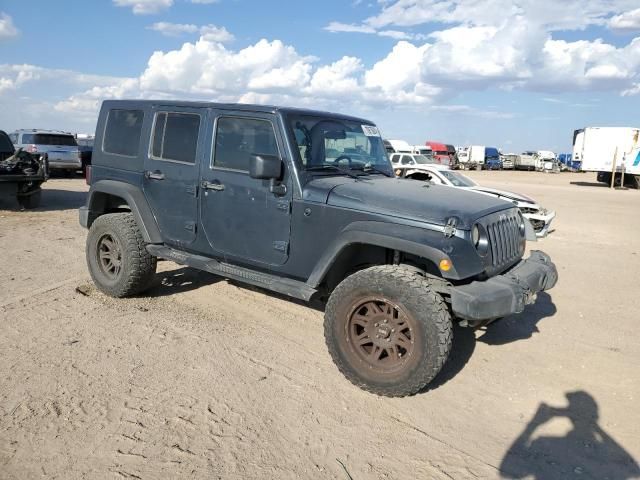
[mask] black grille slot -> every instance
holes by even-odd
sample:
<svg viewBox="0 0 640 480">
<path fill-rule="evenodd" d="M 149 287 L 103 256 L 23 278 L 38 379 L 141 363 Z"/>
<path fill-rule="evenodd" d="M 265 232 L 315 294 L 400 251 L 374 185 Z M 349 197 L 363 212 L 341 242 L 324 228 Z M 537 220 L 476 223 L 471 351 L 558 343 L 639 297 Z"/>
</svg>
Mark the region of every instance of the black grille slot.
<svg viewBox="0 0 640 480">
<path fill-rule="evenodd" d="M 492 256 L 492 266 L 499 267 L 504 265 L 519 257 L 519 249 L 520 237 L 518 225 L 518 218 L 514 216 L 504 217 L 488 224 L 487 227 Z"/>
</svg>

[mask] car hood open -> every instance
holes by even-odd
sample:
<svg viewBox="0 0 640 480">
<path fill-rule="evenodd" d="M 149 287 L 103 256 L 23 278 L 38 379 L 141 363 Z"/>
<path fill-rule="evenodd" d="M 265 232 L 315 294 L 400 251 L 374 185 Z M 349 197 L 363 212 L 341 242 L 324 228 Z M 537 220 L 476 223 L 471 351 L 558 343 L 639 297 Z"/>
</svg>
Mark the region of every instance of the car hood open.
<svg viewBox="0 0 640 480">
<path fill-rule="evenodd" d="M 391 178 L 373 175 L 356 179 L 341 177 L 318 179 L 306 185 L 314 190 L 317 199 L 318 190 L 326 190 L 326 203 L 338 207 L 415 220 L 432 224 L 444 225 L 449 217 L 458 217 L 458 228 L 469 229 L 478 218 L 513 206 L 513 204 L 499 199 L 469 191 L 412 180 Z"/>
</svg>

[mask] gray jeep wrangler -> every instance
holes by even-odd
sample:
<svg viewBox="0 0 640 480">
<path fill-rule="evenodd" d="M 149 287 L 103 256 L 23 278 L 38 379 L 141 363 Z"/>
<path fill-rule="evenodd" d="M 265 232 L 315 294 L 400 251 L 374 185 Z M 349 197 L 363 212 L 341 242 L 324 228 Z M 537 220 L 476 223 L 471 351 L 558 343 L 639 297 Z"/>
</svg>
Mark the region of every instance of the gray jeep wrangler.
<svg viewBox="0 0 640 480">
<path fill-rule="evenodd" d="M 97 125 L 87 204 L 80 209 L 80 223 L 89 230 L 86 248 L 87 266 L 98 289 L 115 298 L 139 294 L 151 285 L 158 257 L 300 299 L 326 301 L 324 333 L 329 352 L 340 371 L 357 386 L 380 395 L 403 396 L 419 392 L 437 375 L 450 352 L 453 320 L 469 327 L 521 311 L 541 292 L 555 286 L 558 272 L 546 254 L 536 251 L 523 260 L 527 235 L 535 239 L 532 229 L 513 204 L 489 196 L 395 177 L 377 127 L 367 120 L 332 113 L 265 106 L 164 101 L 104 101 Z"/>
</svg>

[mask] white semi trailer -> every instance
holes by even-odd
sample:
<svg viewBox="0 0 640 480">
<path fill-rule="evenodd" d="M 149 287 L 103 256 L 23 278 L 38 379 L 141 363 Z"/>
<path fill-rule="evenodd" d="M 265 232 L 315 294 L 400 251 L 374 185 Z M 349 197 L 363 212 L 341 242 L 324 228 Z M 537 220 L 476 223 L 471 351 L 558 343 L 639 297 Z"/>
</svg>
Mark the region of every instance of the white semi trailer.
<svg viewBox="0 0 640 480">
<path fill-rule="evenodd" d="M 581 171 L 597 172 L 597 180 L 610 185 L 614 168 L 614 160 L 616 176 L 613 184 L 620 185 L 623 167 L 625 171 L 625 184 L 638 188 L 640 184 L 640 172 L 634 174 L 634 163 L 631 159 L 632 153 L 639 144 L 640 128 L 628 127 L 588 127 L 574 131 L 573 152 L 573 161 L 581 161 Z"/>
</svg>

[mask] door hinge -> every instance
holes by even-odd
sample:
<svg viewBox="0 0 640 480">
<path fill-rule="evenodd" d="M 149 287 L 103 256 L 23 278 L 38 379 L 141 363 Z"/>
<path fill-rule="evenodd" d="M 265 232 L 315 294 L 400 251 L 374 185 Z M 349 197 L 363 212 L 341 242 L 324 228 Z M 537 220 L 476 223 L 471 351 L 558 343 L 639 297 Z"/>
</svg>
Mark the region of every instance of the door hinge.
<svg viewBox="0 0 640 480">
<path fill-rule="evenodd" d="M 274 241 L 273 244 L 273 248 L 284 253 L 287 253 L 288 249 L 288 242 L 286 241 Z"/>
<path fill-rule="evenodd" d="M 190 222 L 185 222 L 184 227 L 185 229 L 189 231 L 194 232 L 196 231 L 196 222 L 192 221 L 188 221 Z"/>
<path fill-rule="evenodd" d="M 290 209 L 290 202 L 286 201 L 288 202 L 278 202 L 277 205 L 277 209 L 289 213 Z"/>
</svg>

